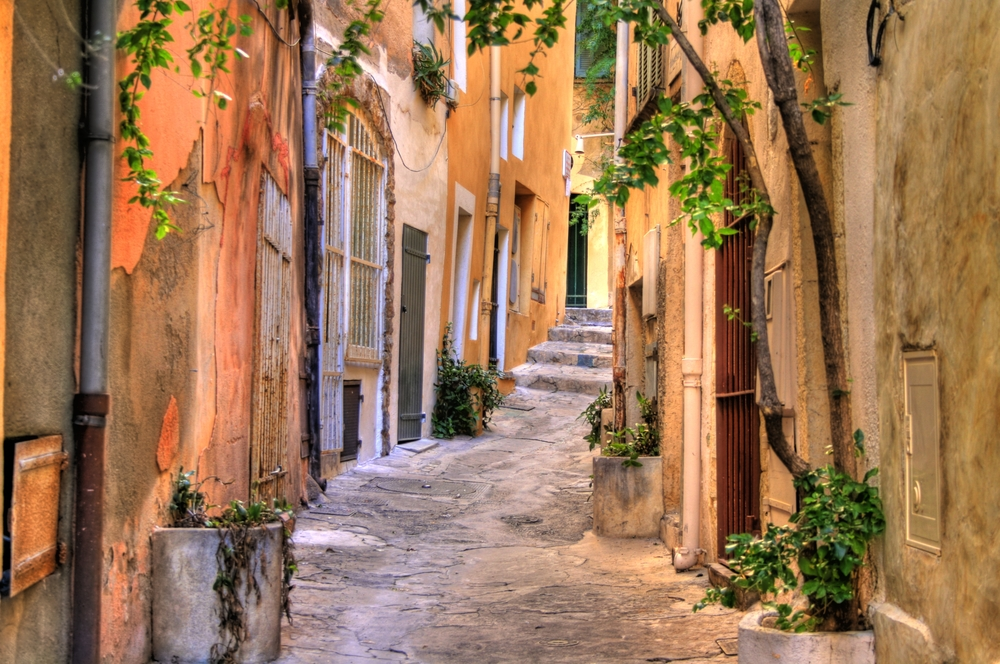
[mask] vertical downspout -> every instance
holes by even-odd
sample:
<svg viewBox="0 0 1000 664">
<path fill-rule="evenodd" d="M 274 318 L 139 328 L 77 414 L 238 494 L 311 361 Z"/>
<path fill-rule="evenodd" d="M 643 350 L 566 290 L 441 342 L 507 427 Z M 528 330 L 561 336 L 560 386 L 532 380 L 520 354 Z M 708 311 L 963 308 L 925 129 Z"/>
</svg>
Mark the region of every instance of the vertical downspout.
<svg viewBox="0 0 1000 664">
<path fill-rule="evenodd" d="M 483 278 L 481 288 L 480 337 L 480 357 L 482 366 L 488 366 L 489 358 L 489 341 L 490 319 L 494 305 L 491 300 L 492 295 L 493 263 L 500 198 L 500 176 L 499 172 L 500 160 L 501 88 L 501 48 L 497 46 L 490 46 L 490 171 L 488 188 L 484 250 Z M 506 323 L 498 320 L 498 325 Z"/>
<path fill-rule="evenodd" d="M 613 259 L 614 283 L 612 355 L 613 377 L 613 425 L 616 432 L 626 427 L 626 368 L 625 363 L 626 341 L 626 268 L 627 227 L 624 207 L 614 206 L 612 213 L 614 229 Z M 626 128 L 628 104 L 628 84 L 629 24 L 624 21 L 617 21 L 615 83 L 615 109 L 614 126 L 615 160 L 621 162 L 619 154 Z"/>
<path fill-rule="evenodd" d="M 303 122 L 304 204 L 305 293 L 307 384 L 307 422 L 309 442 L 309 474 L 321 484 L 320 388 L 322 380 L 319 347 L 320 338 L 319 303 L 323 220 L 319 212 L 320 175 L 317 140 L 315 31 L 311 3 L 305 1 L 300 5 Z"/>
<path fill-rule="evenodd" d="M 673 563 L 676 570 L 683 571 L 697 564 L 699 554 L 704 552 L 700 547 L 700 514 L 702 473 L 701 458 L 701 382 L 703 370 L 703 332 L 704 250 L 701 244 L 702 234 L 686 237 L 684 252 L 684 353 L 682 359 L 683 399 L 682 497 L 682 545 L 676 550 Z M 698 55 L 703 55 L 703 39 L 697 24 L 705 16 L 700 2 L 690 2 L 684 13 L 685 33 Z M 694 68 L 684 59 L 682 76 L 682 101 L 690 101 L 701 92 L 702 82 Z"/>
<path fill-rule="evenodd" d="M 73 580 L 73 664 L 97 664 L 100 660 L 101 618 L 103 579 L 103 524 L 105 475 L 106 419 L 109 413 L 108 374 L 110 259 L 115 123 L 115 68 L 116 0 L 90 0 L 88 23 L 90 44 L 104 44 L 98 52 L 91 52 L 88 63 L 87 144 L 84 211 L 79 392 L 74 399 L 74 423 L 77 453 Z"/>
</svg>

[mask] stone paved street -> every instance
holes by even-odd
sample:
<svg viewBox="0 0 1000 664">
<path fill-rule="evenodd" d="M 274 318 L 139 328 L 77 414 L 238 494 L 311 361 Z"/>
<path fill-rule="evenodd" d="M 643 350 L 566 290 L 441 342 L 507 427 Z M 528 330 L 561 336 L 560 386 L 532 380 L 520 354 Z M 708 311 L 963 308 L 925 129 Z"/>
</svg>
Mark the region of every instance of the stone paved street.
<svg viewBox="0 0 1000 664">
<path fill-rule="evenodd" d="M 569 393 L 545 393 L 519 388 L 512 402 L 533 410 L 500 409 L 489 431 L 477 438 L 447 441 L 419 454 L 398 448 L 390 455 L 330 481 L 323 504 L 300 516 L 294 538 L 300 571 L 293 594 L 293 625 L 284 627 L 282 662 L 358 662 L 381 661 L 444 662 L 736 662 L 725 655 L 716 640 L 735 639 L 740 613 L 714 608 L 693 615 L 691 609 L 708 582 L 702 569 L 678 575 L 671 569 L 668 552 L 658 540 L 600 540 L 591 533 L 589 482 L 591 453 L 582 439 L 587 425 L 575 419 L 591 397 Z"/>
</svg>

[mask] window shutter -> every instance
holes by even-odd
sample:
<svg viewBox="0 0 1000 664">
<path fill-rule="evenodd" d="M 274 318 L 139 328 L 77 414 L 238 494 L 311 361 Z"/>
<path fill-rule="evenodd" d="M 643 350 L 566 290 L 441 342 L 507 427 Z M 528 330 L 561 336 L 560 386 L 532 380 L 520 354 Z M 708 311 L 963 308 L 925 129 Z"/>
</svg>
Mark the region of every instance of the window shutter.
<svg viewBox="0 0 1000 664">
<path fill-rule="evenodd" d="M 61 473 L 68 455 L 62 450 L 62 436 L 48 436 L 19 443 L 15 445 L 12 496 L 10 509 L 11 561 L 10 595 L 14 596 L 55 571 L 58 561 L 58 544 L 57 540 Z"/>
<path fill-rule="evenodd" d="M 941 547 L 939 436 L 940 429 L 937 362 L 933 352 L 904 352 L 905 407 L 904 421 L 904 434 L 906 438 L 906 485 L 907 501 L 906 541 L 909 545 L 936 553 Z"/>
</svg>

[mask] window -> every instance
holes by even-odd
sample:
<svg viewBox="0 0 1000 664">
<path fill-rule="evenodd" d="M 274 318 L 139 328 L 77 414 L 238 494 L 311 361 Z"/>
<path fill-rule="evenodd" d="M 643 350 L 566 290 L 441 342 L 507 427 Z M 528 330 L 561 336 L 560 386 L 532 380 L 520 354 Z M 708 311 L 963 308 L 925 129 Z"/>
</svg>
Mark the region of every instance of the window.
<svg viewBox="0 0 1000 664">
<path fill-rule="evenodd" d="M 635 89 L 637 109 L 641 110 L 645 104 L 663 86 L 663 47 L 658 45 L 652 48 L 643 43 L 639 43 L 637 47 L 638 52 L 637 59 L 637 76 Z M 653 19 L 658 25 L 659 19 Z"/>
<path fill-rule="evenodd" d="M 576 21 L 575 48 L 575 72 L 574 74 L 576 78 L 586 78 L 588 69 L 593 65 L 594 59 L 594 52 L 585 46 L 584 42 L 591 38 L 591 33 L 581 28 L 583 19 L 587 12 L 587 3 L 582 0 L 578 0 L 577 4 Z"/>
<path fill-rule="evenodd" d="M 453 75 L 457 85 L 464 93 L 467 88 L 467 75 L 466 24 L 464 20 L 449 21 L 453 28 Z M 457 16 L 464 18 L 466 11 L 466 0 L 455 0 L 453 7 Z"/>
<path fill-rule="evenodd" d="M 500 155 L 502 159 L 508 159 L 509 128 L 509 98 L 505 93 L 501 92 L 500 149 Z"/>
<path fill-rule="evenodd" d="M 288 373 L 290 345 L 292 281 L 291 258 L 293 232 L 290 203 L 273 178 L 265 171 L 262 177 L 259 206 L 256 269 L 256 335 L 254 351 L 251 434 L 251 481 L 255 500 L 267 500 L 285 497 L 288 430 Z"/>
<path fill-rule="evenodd" d="M 343 448 L 343 371 L 345 362 L 377 364 L 381 362 L 381 340 L 384 315 L 385 215 L 385 160 L 366 122 L 356 115 L 350 114 L 346 123 L 347 133 L 327 133 L 324 147 L 326 162 L 323 184 L 324 189 L 323 264 L 320 324 L 321 361 L 321 453 L 328 454 Z"/>
<path fill-rule="evenodd" d="M 526 94 L 515 86 L 514 91 L 514 108 L 513 139 L 512 152 L 514 156 L 520 159 L 524 159 L 524 140 L 525 124 Z"/>
</svg>

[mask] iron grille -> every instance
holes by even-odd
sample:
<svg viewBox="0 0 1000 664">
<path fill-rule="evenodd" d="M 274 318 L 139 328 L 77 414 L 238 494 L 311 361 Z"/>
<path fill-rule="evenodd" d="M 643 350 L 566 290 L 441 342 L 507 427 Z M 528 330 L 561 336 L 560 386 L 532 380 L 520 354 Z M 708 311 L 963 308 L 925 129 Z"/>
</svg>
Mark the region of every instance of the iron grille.
<svg viewBox="0 0 1000 664">
<path fill-rule="evenodd" d="M 256 272 L 256 334 L 251 429 L 251 492 L 257 501 L 284 498 L 288 439 L 288 377 L 290 318 L 292 221 L 289 202 L 271 176 L 265 172 L 262 178 L 259 206 Z"/>
<path fill-rule="evenodd" d="M 725 305 L 740 310 L 740 319 L 751 320 L 750 273 L 754 235 L 749 224 L 751 217 L 736 219 L 727 211 L 723 223 L 739 232 L 726 238 L 716 257 L 716 373 L 717 429 L 718 555 L 724 557 L 726 539 L 730 534 L 752 532 L 759 528 L 759 488 L 760 466 L 759 413 L 755 402 L 756 382 L 756 358 L 750 331 L 738 320 L 730 321 L 723 310 Z M 727 175 L 725 196 L 739 204 L 746 195 L 744 189 L 745 157 L 739 142 L 731 139 L 726 143 L 727 157 L 733 167 Z"/>
<path fill-rule="evenodd" d="M 327 134 L 326 154 L 327 158 L 324 185 L 325 210 L 323 230 L 324 256 L 322 281 L 321 336 L 321 356 L 322 368 L 321 391 L 321 453 L 330 453 L 343 448 L 342 431 L 342 415 L 343 365 L 344 355 L 342 330 L 344 286 L 344 212 L 345 204 L 344 189 L 346 144 L 337 137 Z"/>
</svg>

